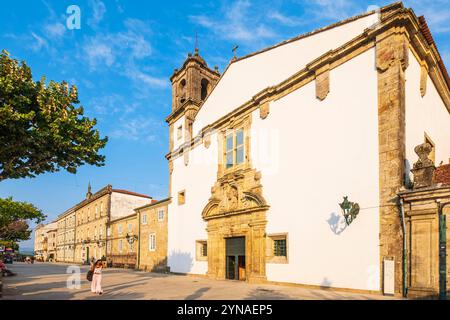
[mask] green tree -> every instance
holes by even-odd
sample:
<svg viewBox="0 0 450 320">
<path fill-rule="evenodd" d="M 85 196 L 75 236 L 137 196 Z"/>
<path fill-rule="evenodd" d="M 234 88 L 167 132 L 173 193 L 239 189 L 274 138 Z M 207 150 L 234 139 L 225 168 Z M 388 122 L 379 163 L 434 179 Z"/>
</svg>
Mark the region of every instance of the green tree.
<svg viewBox="0 0 450 320">
<path fill-rule="evenodd" d="M 28 220 L 38 224 L 45 220 L 46 216 L 32 204 L 25 202 L 19 202 L 13 201 L 12 197 L 5 199 L 0 199 L 0 240 L 7 241 L 16 242 L 30 239 L 30 237 L 32 230 L 29 229 Z"/>
<path fill-rule="evenodd" d="M 105 158 L 97 153 L 107 144 L 107 137 L 101 139 L 99 132 L 95 129 L 96 119 L 90 119 L 84 116 L 83 106 L 76 107 L 79 103 L 77 90 L 75 86 L 69 87 L 66 82 L 57 83 L 51 80 L 47 87 L 44 76 L 40 81 L 33 81 L 31 70 L 24 61 L 20 63 L 10 57 L 8 52 L 3 50 L 0 55 L 0 180 L 32 177 L 47 172 L 55 172 L 64 169 L 71 173 L 76 173 L 78 167 L 87 164 L 99 166 L 103 166 Z"/>
</svg>

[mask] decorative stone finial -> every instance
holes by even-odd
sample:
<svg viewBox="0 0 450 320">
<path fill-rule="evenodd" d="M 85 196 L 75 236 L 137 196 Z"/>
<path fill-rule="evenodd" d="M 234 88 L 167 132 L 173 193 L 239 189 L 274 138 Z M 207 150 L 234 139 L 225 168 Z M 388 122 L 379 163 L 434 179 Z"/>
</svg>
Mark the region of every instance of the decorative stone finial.
<svg viewBox="0 0 450 320">
<path fill-rule="evenodd" d="M 436 169 L 433 161 L 428 157 L 432 150 L 432 146 L 428 143 L 425 143 L 418 146 L 414 149 L 419 158 L 419 159 L 413 166 L 412 172 L 414 176 L 414 189 L 423 188 L 428 187 L 432 185 L 434 171 Z"/>
<path fill-rule="evenodd" d="M 86 198 L 89 199 L 92 197 L 91 186 L 90 182 L 89 181 L 88 187 L 88 191 L 86 195 Z"/>
</svg>

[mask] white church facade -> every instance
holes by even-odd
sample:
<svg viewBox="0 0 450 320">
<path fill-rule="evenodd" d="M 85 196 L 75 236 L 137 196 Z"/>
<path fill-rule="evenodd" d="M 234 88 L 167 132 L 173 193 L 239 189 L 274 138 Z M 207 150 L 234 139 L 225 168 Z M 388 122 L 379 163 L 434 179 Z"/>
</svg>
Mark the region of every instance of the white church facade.
<svg viewBox="0 0 450 320">
<path fill-rule="evenodd" d="M 384 284 L 384 261 L 393 261 L 393 282 L 395 294 L 402 291 L 402 231 L 399 210 L 395 200 L 400 189 L 407 188 L 412 179 L 410 171 L 417 160 L 414 148 L 425 142 L 432 144 L 435 164 L 450 162 L 450 80 L 424 20 L 402 5 L 397 3 L 292 39 L 250 55 L 232 60 L 221 76 L 216 69 L 210 69 L 197 50 L 171 78 L 173 85 L 172 113 L 166 118 L 170 128 L 170 150 L 168 154 L 171 202 L 168 209 L 168 265 L 171 272 L 204 275 L 214 279 L 244 280 L 257 283 L 290 283 L 310 286 L 340 288 L 369 292 L 382 292 Z"/>
</svg>

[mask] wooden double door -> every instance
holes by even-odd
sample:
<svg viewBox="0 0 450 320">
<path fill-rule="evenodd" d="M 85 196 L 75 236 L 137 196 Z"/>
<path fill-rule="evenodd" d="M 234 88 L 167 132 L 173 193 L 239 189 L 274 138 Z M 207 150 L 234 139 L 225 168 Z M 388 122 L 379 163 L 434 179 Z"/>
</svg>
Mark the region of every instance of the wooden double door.
<svg viewBox="0 0 450 320">
<path fill-rule="evenodd" d="M 245 237 L 226 238 L 226 278 L 230 280 L 237 280 L 246 281 L 246 267 L 245 244 Z"/>
</svg>

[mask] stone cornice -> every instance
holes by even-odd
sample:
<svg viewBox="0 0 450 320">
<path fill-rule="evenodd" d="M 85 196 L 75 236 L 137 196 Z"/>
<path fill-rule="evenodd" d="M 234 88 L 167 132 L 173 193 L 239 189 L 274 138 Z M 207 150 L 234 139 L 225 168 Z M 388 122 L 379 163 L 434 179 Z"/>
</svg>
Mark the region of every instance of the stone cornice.
<svg viewBox="0 0 450 320">
<path fill-rule="evenodd" d="M 213 123 L 203 128 L 196 137 L 185 143 L 165 157 L 170 161 L 182 155 L 187 149 L 192 148 L 200 144 L 206 132 L 213 130 L 218 130 L 232 119 L 235 119 L 246 115 L 258 108 L 262 103 L 278 100 L 294 91 L 315 80 L 316 75 L 316 71 L 328 65 L 330 71 L 372 48 L 374 48 L 378 37 L 378 40 L 383 38 L 383 34 L 391 34 L 392 32 L 405 34 L 410 40 L 410 44 L 419 54 L 424 56 L 429 68 L 431 77 L 447 109 L 450 114 L 450 92 L 438 65 L 439 57 L 436 51 L 432 49 L 421 33 L 418 19 L 411 9 L 398 8 L 384 15 L 380 24 L 375 29 L 366 29 L 363 33 L 336 49 L 330 51 L 312 61 L 304 68 L 277 85 L 269 87 L 256 94 L 253 98 L 231 112 L 223 116 Z"/>
<path fill-rule="evenodd" d="M 201 104 L 191 99 L 188 99 L 179 107 L 170 114 L 165 120 L 169 125 L 175 122 L 183 115 L 188 111 L 193 108 L 196 112 L 200 108 Z"/>
<path fill-rule="evenodd" d="M 198 55 L 193 54 L 195 55 L 190 54 L 183 64 L 183 65 L 180 69 L 176 69 L 173 74 L 170 78 L 170 81 L 173 82 L 178 76 L 182 74 L 184 70 L 189 68 L 196 67 L 199 65 L 202 67 L 202 70 L 207 70 L 208 72 L 217 76 L 220 76 L 219 72 L 215 70 L 210 69 L 207 65 L 203 58 L 202 58 Z"/>
</svg>

